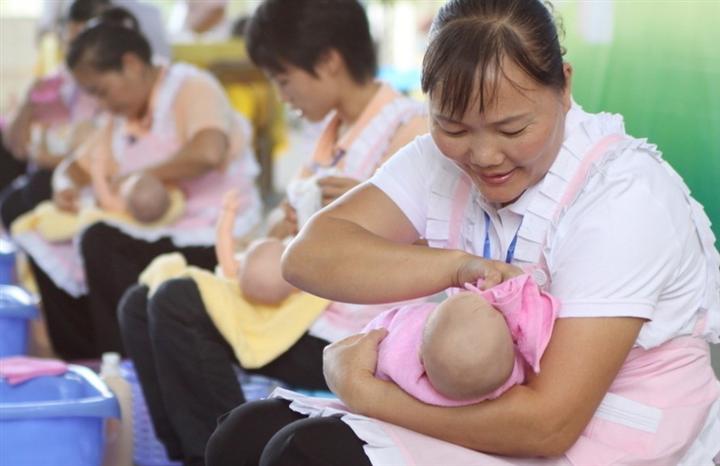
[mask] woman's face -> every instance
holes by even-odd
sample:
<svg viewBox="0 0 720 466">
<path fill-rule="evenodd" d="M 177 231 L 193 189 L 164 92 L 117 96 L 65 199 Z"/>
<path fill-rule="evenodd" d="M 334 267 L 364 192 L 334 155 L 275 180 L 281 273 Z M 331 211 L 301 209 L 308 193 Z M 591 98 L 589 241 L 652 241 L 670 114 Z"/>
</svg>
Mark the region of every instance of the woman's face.
<svg viewBox="0 0 720 466">
<path fill-rule="evenodd" d="M 315 76 L 301 68 L 291 65 L 286 65 L 284 71 L 270 74 L 270 79 L 276 86 L 282 100 L 295 110 L 299 111 L 303 117 L 311 121 L 320 121 L 336 106 L 335 91 L 335 86 L 331 79 L 320 70 Z"/>
<path fill-rule="evenodd" d="M 566 66 L 567 87 L 564 92 L 540 85 L 512 63 L 506 62 L 503 66 L 504 76 L 500 80 L 494 98 L 486 99 L 484 112 L 479 114 L 479 100 L 476 95 L 469 96 L 473 102 L 460 120 L 443 114 L 437 99 L 441 92 L 435 92 L 436 98 L 430 98 L 431 134 L 438 147 L 445 156 L 451 159 L 468 175 L 487 201 L 504 205 L 513 202 L 528 188 L 541 180 L 545 175 L 554 161 L 563 141 L 565 117 L 570 107 L 570 67 Z"/>
<path fill-rule="evenodd" d="M 71 71 L 77 83 L 89 94 L 96 98 L 104 109 L 114 114 L 130 118 L 137 118 L 141 116 L 147 107 L 152 83 L 144 78 L 148 65 L 144 64 L 140 59 L 131 54 L 126 54 L 123 60 L 123 68 L 118 71 L 99 71 L 84 62 Z"/>
</svg>

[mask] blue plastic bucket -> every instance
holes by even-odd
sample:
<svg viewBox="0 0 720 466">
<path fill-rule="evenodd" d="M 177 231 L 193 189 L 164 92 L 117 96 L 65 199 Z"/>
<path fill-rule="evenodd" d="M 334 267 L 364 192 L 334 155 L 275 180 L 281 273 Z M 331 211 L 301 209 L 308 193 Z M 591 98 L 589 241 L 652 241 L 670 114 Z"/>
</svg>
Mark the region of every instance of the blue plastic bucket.
<svg viewBox="0 0 720 466">
<path fill-rule="evenodd" d="M 138 378 L 131 361 L 124 361 L 121 366 L 123 376 L 130 386 L 132 398 L 133 434 L 133 460 L 136 466 L 179 466 L 180 463 L 170 461 L 167 456 L 164 446 L 157 438 Z"/>
<path fill-rule="evenodd" d="M 163 445 L 156 436 L 150 415 L 145 402 L 140 383 L 131 361 L 127 361 L 122 364 L 123 376 L 131 387 L 133 410 L 133 461 L 138 466 L 178 466 L 181 464 L 168 459 L 166 451 Z M 263 376 L 250 374 L 237 370 L 238 380 L 242 386 L 246 399 L 250 401 L 267 397 L 275 387 L 282 386 L 281 382 Z"/>
<path fill-rule="evenodd" d="M 0 285 L 0 357 L 26 354 L 27 349 L 29 320 L 37 317 L 37 299 L 20 287 L 9 285 Z"/>
<path fill-rule="evenodd" d="M 10 284 L 15 283 L 15 257 L 16 249 L 14 245 L 4 238 L 0 237 L 0 284 Z"/>
<path fill-rule="evenodd" d="M 104 420 L 109 417 L 119 417 L 120 413 L 117 399 L 95 373 L 84 367 L 71 365 L 68 372 L 61 376 L 44 376 L 13 386 L 9 385 L 5 380 L 0 380 L 0 436 L 3 446 L 0 450 L 0 464 L 11 466 L 98 466 L 102 463 Z"/>
</svg>

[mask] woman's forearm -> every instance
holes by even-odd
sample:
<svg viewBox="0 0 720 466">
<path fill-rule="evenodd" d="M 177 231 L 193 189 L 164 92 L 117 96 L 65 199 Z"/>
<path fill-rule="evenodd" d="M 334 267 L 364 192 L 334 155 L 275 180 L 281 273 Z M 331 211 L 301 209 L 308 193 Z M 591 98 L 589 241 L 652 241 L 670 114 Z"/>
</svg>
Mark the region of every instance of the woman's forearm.
<svg viewBox="0 0 720 466">
<path fill-rule="evenodd" d="M 517 456 L 558 456 L 567 451 L 582 434 L 609 390 L 634 343 L 643 323 L 642 319 L 625 317 L 589 318 L 561 318 L 556 321 L 551 339 L 542 359 L 540 373 L 530 376 L 526 385 L 515 386 L 496 399 L 458 408 L 436 407 L 421 403 L 393 384 L 375 379 L 368 368 L 367 355 L 353 346 L 336 343 L 326 349 L 324 357 L 326 376 L 341 398 L 352 410 L 437 438 L 483 452 Z M 347 368 L 347 361 L 353 361 L 353 368 Z"/>
<path fill-rule="evenodd" d="M 53 172 L 52 183 L 53 191 L 58 192 L 68 188 L 78 188 L 86 185 L 90 183 L 90 176 L 80 167 L 76 161 L 71 158 L 65 158 Z"/>
<path fill-rule="evenodd" d="M 164 181 L 176 181 L 196 177 L 215 169 L 222 168 L 227 161 L 229 144 L 227 136 L 221 131 L 216 129 L 207 129 L 200 131 L 187 142 L 183 147 L 178 150 L 170 160 L 149 169 L 149 173 Z"/>
<path fill-rule="evenodd" d="M 27 159 L 28 153 L 28 145 L 30 138 L 32 119 L 33 114 L 31 105 L 26 103 L 19 110 L 15 117 L 9 125 L 5 134 L 7 147 L 16 159 L 21 160 Z"/>
<path fill-rule="evenodd" d="M 298 288 L 332 300 L 365 304 L 390 302 L 430 295 L 452 286 L 452 280 L 462 259 L 466 254 L 460 251 L 447 250 L 394 242 L 372 233 L 353 222 L 329 216 L 318 216 L 303 229 L 298 237 L 289 247 L 283 258 L 283 273 L 286 280 Z"/>
<path fill-rule="evenodd" d="M 533 389 L 525 386 L 517 386 L 497 399 L 470 406 L 450 408 L 427 405 L 413 398 L 391 382 L 378 381 L 373 399 L 367 399 L 364 406 L 359 406 L 358 410 L 362 414 L 413 430 L 420 433 L 471 449 L 488 453 L 515 456 L 557 456 L 565 452 L 575 440 L 563 434 L 563 429 L 553 424 L 554 415 L 547 411 L 549 407 Z"/>
<path fill-rule="evenodd" d="M 51 153 L 48 142 L 48 128 L 43 128 L 41 132 L 39 143 L 35 149 L 30 153 L 30 157 L 34 163 L 43 168 L 48 169 L 55 169 L 68 154 L 64 153 Z"/>
</svg>

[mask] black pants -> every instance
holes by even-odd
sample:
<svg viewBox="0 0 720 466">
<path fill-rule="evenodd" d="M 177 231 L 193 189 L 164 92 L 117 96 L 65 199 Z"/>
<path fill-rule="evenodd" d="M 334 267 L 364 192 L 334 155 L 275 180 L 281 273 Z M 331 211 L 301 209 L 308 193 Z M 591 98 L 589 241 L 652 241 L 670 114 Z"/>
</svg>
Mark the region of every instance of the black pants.
<svg viewBox="0 0 720 466">
<path fill-rule="evenodd" d="M 308 418 L 290 409 L 288 401 L 279 399 L 269 399 L 246 404 L 237 408 L 220 419 L 218 427 L 208 442 L 205 466 L 372 466 L 363 449 L 364 442 L 357 437 L 350 427 L 338 417 L 322 417 Z"/>
<path fill-rule="evenodd" d="M 148 301 L 146 287 L 138 285 L 127 291 L 119 307 L 120 321 L 125 346 L 134 363 L 157 434 L 172 459 L 183 460 L 189 465 L 202 464 L 207 441 L 215 428 L 217 418 L 245 401 L 234 370 L 237 361 L 231 349 L 216 328 L 208 315 L 195 282 L 190 279 L 175 279 L 162 284 Z M 322 368 L 322 352 L 328 341 L 305 335 L 285 353 L 266 366 L 249 371 L 273 377 L 292 385 L 314 389 L 326 389 Z"/>
<path fill-rule="evenodd" d="M 0 133 L 0 191 L 4 191 L 16 178 L 24 174 L 27 169 L 27 163 L 23 161 L 17 160 L 4 144 L 1 132 Z"/>
<path fill-rule="evenodd" d="M 41 295 L 51 341 L 56 352 L 65 359 L 98 358 L 103 352 L 112 351 L 124 353 L 117 317 L 117 307 L 122 295 L 128 288 L 136 283 L 140 274 L 154 258 L 162 254 L 173 252 L 181 252 L 189 264 L 208 269 L 213 268 L 216 262 L 213 247 L 191 247 L 179 248 L 167 237 L 151 243 L 131 237 L 118 229 L 103 223 L 97 223 L 88 228 L 82 236 L 80 242 L 88 288 L 88 295 L 76 299 L 56 286 L 44 271 L 31 262 Z"/>
<path fill-rule="evenodd" d="M 23 214 L 28 212 L 34 208 L 40 203 L 51 198 L 52 194 L 51 184 L 52 170 L 41 169 L 17 178 L 0 192 L 0 218 L 5 229 L 9 231 L 11 223 Z"/>
</svg>

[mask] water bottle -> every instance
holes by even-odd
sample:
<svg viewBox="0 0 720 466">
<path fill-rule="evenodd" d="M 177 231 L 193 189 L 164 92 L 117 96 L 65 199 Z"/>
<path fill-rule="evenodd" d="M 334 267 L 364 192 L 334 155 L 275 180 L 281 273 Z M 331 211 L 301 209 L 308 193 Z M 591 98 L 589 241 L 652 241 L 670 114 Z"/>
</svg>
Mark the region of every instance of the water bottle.
<svg viewBox="0 0 720 466">
<path fill-rule="evenodd" d="M 121 419 L 110 418 L 106 420 L 104 457 L 102 466 L 133 466 L 133 436 L 131 387 L 121 374 L 120 357 L 119 353 L 103 353 L 100 376 L 115 395 L 120 406 Z"/>
</svg>

